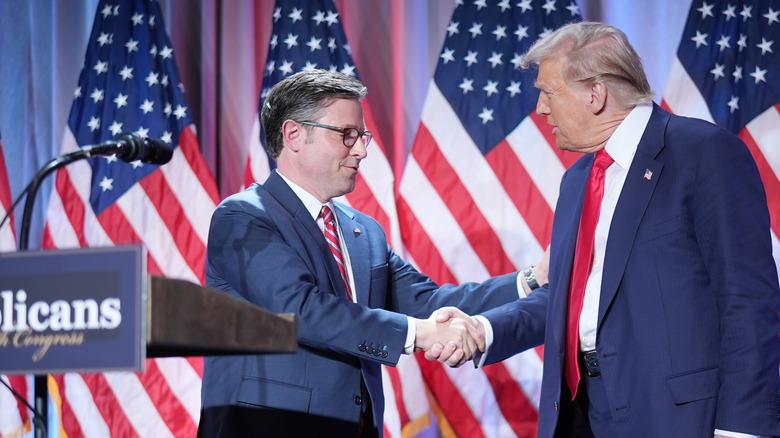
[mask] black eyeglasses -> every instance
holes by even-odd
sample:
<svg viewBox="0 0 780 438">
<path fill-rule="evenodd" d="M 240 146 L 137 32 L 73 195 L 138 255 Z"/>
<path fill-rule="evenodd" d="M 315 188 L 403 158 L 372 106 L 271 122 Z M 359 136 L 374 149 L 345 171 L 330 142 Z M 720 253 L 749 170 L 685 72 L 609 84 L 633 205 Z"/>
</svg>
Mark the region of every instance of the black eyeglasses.
<svg viewBox="0 0 780 438">
<path fill-rule="evenodd" d="M 301 121 L 300 124 L 310 126 L 317 127 L 339 132 L 343 135 L 343 144 L 347 147 L 353 147 L 359 138 L 362 138 L 364 147 L 368 147 L 374 135 L 369 131 L 361 131 L 356 128 L 348 127 L 350 128 L 332 126 L 306 121 Z"/>
</svg>

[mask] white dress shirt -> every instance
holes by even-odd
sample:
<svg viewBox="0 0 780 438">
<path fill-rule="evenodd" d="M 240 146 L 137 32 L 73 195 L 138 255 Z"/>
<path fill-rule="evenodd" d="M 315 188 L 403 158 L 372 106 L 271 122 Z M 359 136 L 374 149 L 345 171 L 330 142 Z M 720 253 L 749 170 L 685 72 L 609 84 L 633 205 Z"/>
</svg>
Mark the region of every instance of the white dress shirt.
<svg viewBox="0 0 780 438">
<path fill-rule="evenodd" d="M 630 166 L 637 149 L 638 144 L 643 134 L 652 112 L 652 105 L 646 104 L 634 108 L 617 128 L 608 141 L 605 147 L 607 152 L 614 161 L 606 170 L 604 192 L 598 221 L 596 226 L 593 250 L 593 260 L 586 285 L 582 311 L 579 324 L 580 351 L 589 351 L 595 349 L 599 301 L 603 271 L 603 264 L 610 224 Z"/>
</svg>

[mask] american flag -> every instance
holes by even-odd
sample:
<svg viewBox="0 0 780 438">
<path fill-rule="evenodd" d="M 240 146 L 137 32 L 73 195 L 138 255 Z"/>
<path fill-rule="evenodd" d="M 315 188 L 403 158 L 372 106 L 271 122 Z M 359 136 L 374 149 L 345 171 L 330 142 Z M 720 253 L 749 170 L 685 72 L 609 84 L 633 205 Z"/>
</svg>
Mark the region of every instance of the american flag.
<svg viewBox="0 0 780 438">
<path fill-rule="evenodd" d="M 105 246 L 141 242 L 148 250 L 147 270 L 151 274 L 202 283 L 209 218 L 219 200 L 216 185 L 200 153 L 190 112 L 158 4 L 152 0 L 100 0 L 62 144 L 62 153 L 115 138 L 121 133 L 134 133 L 144 137 L 160 138 L 174 147 L 173 159 L 163 166 L 122 162 L 113 157 L 96 157 L 76 162 L 57 172 L 44 234 L 44 246 L 58 248 Z M 57 404 L 64 432 L 71 437 L 142 436 L 195 436 L 199 417 L 202 358 L 147 359 L 144 373 L 116 372 L 100 374 L 67 374 L 52 377 L 56 384 L 49 385 L 52 400 Z"/>
<path fill-rule="evenodd" d="M 243 186 L 264 181 L 275 164 L 266 155 L 264 145 L 265 136 L 259 123 L 259 117 L 265 97 L 272 86 L 288 76 L 299 71 L 317 68 L 342 72 L 359 78 L 339 15 L 332 0 L 278 0 L 274 9 L 272 31 L 255 124 L 251 141 Z M 368 130 L 375 133 L 368 155 L 361 163 L 354 191 L 338 199 L 343 203 L 351 205 L 378 220 L 386 231 L 389 242 L 397 251 L 401 249 L 397 215 L 395 209 L 394 176 L 381 141 L 378 137 L 370 107 L 363 102 L 364 117 Z M 386 437 L 400 437 L 427 425 L 429 408 L 420 372 L 415 360 L 407 356 L 397 367 L 383 367 L 383 381 L 385 389 L 386 407 L 384 431 Z"/>
<path fill-rule="evenodd" d="M 492 1 L 457 1 L 433 79 L 428 88 L 418 132 L 401 180 L 397 204 L 403 242 L 421 270 L 441 284 L 483 280 L 491 276 L 516 271 L 539 260 L 549 242 L 559 183 L 565 170 L 578 156 L 559 152 L 545 121 L 534 115 L 538 94 L 533 85 L 536 72 L 519 69 L 521 57 L 534 41 L 566 23 L 581 19 L 575 1 L 548 0 Z M 532 350 L 478 371 L 470 367 L 451 369 L 420 358 L 419 363 L 439 410 L 449 424 L 451 433 L 458 436 L 523 437 L 535 436 L 542 367 L 541 350 Z"/>
<path fill-rule="evenodd" d="M 27 400 L 33 400 L 32 376 L 16 376 L 0 375 L 0 419 L 0 438 L 4 438 L 20 436 L 31 431 L 31 413 L 23 403 L 15 397 L 13 393 L 4 386 L 7 385 Z M 0 141 L 0 221 L 11 208 L 12 202 L 9 180 L 2 145 Z M 14 227 L 13 214 L 0 229 L 0 252 L 11 252 L 17 249 Z"/>
<path fill-rule="evenodd" d="M 662 106 L 674 113 L 709 120 L 738 135 L 748 146 L 757 164 L 766 190 L 771 221 L 773 249 L 776 263 L 780 260 L 780 182 L 780 112 L 780 48 L 775 43 L 780 44 L 780 2 L 759 0 L 697 1 L 692 4 L 666 89 L 663 95 Z"/>
<path fill-rule="evenodd" d="M 0 407 L 0 438 L 15 438 L 23 436 L 31 431 L 31 423 L 32 414 L 23 402 L 16 398 L 14 394 L 5 387 L 6 384 L 18 394 L 28 400 L 34 400 L 33 387 L 33 380 L 32 376 L 14 375 L 0 375 Z"/>
</svg>

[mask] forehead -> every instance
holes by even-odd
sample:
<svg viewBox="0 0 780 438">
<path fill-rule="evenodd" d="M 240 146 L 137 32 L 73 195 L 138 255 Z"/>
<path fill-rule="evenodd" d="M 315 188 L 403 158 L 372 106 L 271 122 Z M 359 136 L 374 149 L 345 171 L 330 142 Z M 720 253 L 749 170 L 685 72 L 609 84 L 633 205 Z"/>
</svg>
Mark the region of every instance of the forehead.
<svg viewBox="0 0 780 438">
<path fill-rule="evenodd" d="M 557 57 L 550 57 L 540 60 L 537 77 L 535 84 L 537 88 L 558 88 L 564 86 L 565 82 L 562 71 L 563 61 Z"/>
<path fill-rule="evenodd" d="M 322 107 L 321 116 L 321 120 L 329 119 L 340 120 L 352 122 L 360 122 L 362 125 L 363 115 L 362 106 L 357 99 L 342 97 L 336 97 L 325 103 L 326 104 Z"/>
</svg>

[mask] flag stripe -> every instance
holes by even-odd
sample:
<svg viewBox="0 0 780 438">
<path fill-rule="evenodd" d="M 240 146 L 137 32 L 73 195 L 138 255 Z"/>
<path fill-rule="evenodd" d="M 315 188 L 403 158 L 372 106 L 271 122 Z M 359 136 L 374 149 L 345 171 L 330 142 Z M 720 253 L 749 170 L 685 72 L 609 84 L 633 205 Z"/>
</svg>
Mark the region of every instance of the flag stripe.
<svg viewBox="0 0 780 438">
<path fill-rule="evenodd" d="M 89 246 L 81 224 L 86 224 L 86 210 L 82 202 L 69 202 L 63 206 L 62 199 L 76 200 L 80 198 L 75 185 L 70 179 L 71 171 L 57 172 L 54 192 L 49 207 L 51 211 L 61 210 L 63 214 L 52 215 L 53 217 L 47 219 L 47 226 L 51 232 L 54 245 L 61 248 L 66 247 Z"/>
<path fill-rule="evenodd" d="M 441 367 L 439 363 L 425 360 L 423 356 L 417 356 L 421 371 L 439 405 L 457 436 L 462 437 L 471 437 L 475 438 L 484 437 L 480 424 L 480 420 L 473 414 L 468 404 L 450 378 L 445 369 Z M 469 394 L 470 399 L 476 394 Z"/>
<path fill-rule="evenodd" d="M 164 377 L 166 383 L 170 388 L 172 393 L 177 399 L 184 409 L 189 418 L 197 424 L 200 414 L 200 396 L 202 373 L 203 357 L 188 357 L 183 360 L 168 357 L 170 358 L 158 358 L 154 360 L 155 363 Z M 201 373 L 197 372 L 199 367 Z"/>
<path fill-rule="evenodd" d="M 503 401 L 499 400 L 491 385 L 486 368 L 475 374 L 467 368 L 460 368 L 456 369 L 444 368 L 450 379 L 460 393 L 464 394 L 464 398 L 470 410 L 479 421 L 479 425 L 484 435 L 488 437 L 511 437 L 515 435 L 507 419 L 503 415 L 500 405 Z M 501 363 L 490 366 L 503 367 Z"/>
<path fill-rule="evenodd" d="M 138 435 L 125 413 L 120 402 L 116 397 L 110 386 L 104 374 L 82 374 L 83 382 L 94 400 L 94 406 L 105 423 L 103 423 L 109 434 L 105 434 L 102 436 L 118 436 L 137 437 Z M 79 422 L 82 429 L 91 428 L 97 419 L 94 415 L 90 415 L 85 418 L 81 418 Z M 85 431 L 85 436 L 91 437 L 93 432 Z M 80 403 L 85 403 L 86 401 L 84 397 L 80 397 Z M 68 388 L 70 382 L 66 382 L 66 388 Z M 75 408 L 75 404 L 71 402 L 71 406 Z M 75 396 L 70 395 L 71 399 Z"/>
<path fill-rule="evenodd" d="M 187 410 L 180 401 L 173 391 L 169 390 L 170 386 L 167 379 L 162 372 L 156 360 L 151 359 L 146 362 L 146 371 L 137 375 L 145 393 L 149 395 L 149 401 L 159 414 L 160 418 L 173 430 L 178 431 L 185 436 L 195 436 L 197 432 L 198 413 L 193 418 L 193 413 Z"/>
<path fill-rule="evenodd" d="M 428 236 L 423 227 L 412 212 L 410 207 L 402 197 L 397 202 L 397 206 L 400 220 L 405 224 L 402 230 L 402 240 L 408 242 L 413 241 L 418 243 L 419 251 L 412 255 L 418 260 L 417 265 L 420 270 L 424 272 L 440 284 L 449 283 L 455 284 L 457 280 L 454 275 L 448 268 L 440 253 Z"/>
<path fill-rule="evenodd" d="M 58 413 L 60 424 L 60 436 L 67 435 L 70 438 L 83 438 L 85 435 L 77 419 L 76 413 L 71 407 L 68 396 L 66 396 L 67 386 L 65 382 L 67 378 L 63 375 L 56 375 L 51 376 L 56 386 L 53 391 L 55 393 L 54 398 L 57 402 Z M 97 424 L 103 421 L 99 418 L 93 423 Z M 89 404 L 94 406 L 90 398 Z M 68 431 L 66 435 L 65 431 Z"/>
<path fill-rule="evenodd" d="M 101 375 L 115 396 L 114 399 L 123 413 L 123 417 L 130 423 L 135 435 L 142 437 L 154 435 L 162 438 L 173 436 L 161 417 L 149 394 L 135 373 L 121 372 L 123 373 L 112 372 Z M 121 400 L 116 396 L 121 393 Z M 113 424 L 109 422 L 110 425 L 113 429 Z"/>
<path fill-rule="evenodd" d="M 500 181 L 500 183 L 525 222 L 539 245 L 545 245 L 549 243 L 551 234 L 553 211 L 516 155 L 510 148 L 508 142 L 503 141 L 495 149 L 485 156 L 492 169 L 496 174 L 505 175 Z"/>
<path fill-rule="evenodd" d="M 409 420 L 404 404 L 403 405 L 401 382 L 398 370 L 393 367 L 382 367 L 382 378 L 385 401 L 393 401 L 396 409 L 389 409 L 385 412 L 383 428 L 384 435 L 390 437 L 396 436 L 400 437 L 402 435 L 401 428 L 401 424 L 407 424 Z"/>
<path fill-rule="evenodd" d="M 430 147 L 422 147 L 413 149 L 413 157 L 420 167 L 424 175 L 448 209 L 457 223 L 471 247 L 488 270 L 488 275 L 492 276 L 505 273 L 513 270 L 512 263 L 503 251 L 498 250 L 503 245 L 490 226 L 459 177 L 458 173 L 449 164 L 448 157 L 444 156 L 441 149 L 434 147 L 436 143 L 424 125 L 420 125 L 417 136 L 417 141 Z M 486 192 L 483 196 L 489 196 Z"/>
<path fill-rule="evenodd" d="M 205 263 L 204 241 L 200 239 L 192 226 L 191 222 L 186 219 L 183 206 L 188 202 L 179 203 L 177 199 L 187 199 L 176 197 L 170 187 L 165 180 L 163 172 L 154 172 L 139 182 L 150 202 L 159 213 L 159 217 L 170 234 L 172 242 L 182 255 L 183 261 L 196 276 L 199 283 L 203 283 L 205 279 L 205 273 L 202 268 Z M 136 204 L 132 199 L 131 203 Z"/>
<path fill-rule="evenodd" d="M 400 187 L 400 191 L 406 211 L 398 215 L 403 221 L 402 226 L 407 227 L 414 225 L 410 222 L 413 215 L 415 222 L 420 224 L 423 231 L 417 236 L 417 240 L 405 240 L 409 254 L 423 266 L 424 260 L 423 256 L 431 251 L 423 245 L 425 240 L 429 241 L 437 251 L 444 263 L 443 267 L 431 266 L 434 259 L 429 261 L 429 267 L 421 269 L 438 283 L 446 281 L 436 275 L 449 271 L 457 284 L 466 281 L 470 278 L 487 278 L 489 275 L 482 262 L 470 245 L 463 243 L 467 240 L 464 232 L 460 227 L 447 206 L 440 198 L 414 157 L 410 156 L 407 161 Z M 426 235 L 428 239 L 420 240 L 422 232 Z M 400 211 L 401 200 L 397 202 Z"/>
<path fill-rule="evenodd" d="M 4 386 L 0 386 L 0 421 L 0 437 L 11 436 L 21 436 L 25 431 L 29 433 L 30 425 L 30 415 L 27 407 L 8 390 Z M 7 384 L 22 397 L 29 397 L 27 378 L 24 376 L 14 376 L 0 375 L 0 380 Z"/>
<path fill-rule="evenodd" d="M 416 140 L 412 155 L 437 153 L 427 149 L 439 151 L 457 175 L 457 180 L 466 188 L 467 192 L 454 197 L 451 201 L 442 196 L 448 205 L 453 206 L 460 202 L 472 202 L 474 211 L 478 211 L 487 222 L 470 224 L 469 234 L 477 231 L 480 236 L 495 234 L 499 242 L 488 243 L 481 238 L 476 242 L 472 240 L 471 245 L 478 248 L 484 245 L 484 249 L 477 249 L 478 253 L 496 253 L 492 258 L 481 257 L 491 275 L 510 272 L 516 269 L 511 261 L 520 259 L 530 245 L 534 248 L 537 244 L 531 232 L 502 187 L 499 176 L 494 173 L 488 164 L 485 157 L 462 125 L 447 123 L 447 120 L 457 119 L 458 115 L 452 110 L 444 96 L 434 82 L 428 91 Z M 424 171 L 439 193 L 450 191 L 445 179 L 441 185 L 435 169 Z M 418 160 L 424 169 L 430 164 L 441 164 L 437 162 L 424 163 Z M 468 224 L 468 217 L 459 217 L 459 222 Z M 430 133 L 430 140 L 424 133 Z"/>
<path fill-rule="evenodd" d="M 186 357 L 185 359 L 189 364 L 194 372 L 202 379 L 203 373 L 203 357 Z"/>
<path fill-rule="evenodd" d="M 516 435 L 522 437 L 535 435 L 538 416 L 534 406 L 528 400 L 520 385 L 516 382 L 508 369 L 502 364 L 496 364 L 485 367 L 484 372 L 488 379 L 496 398 L 499 402 L 498 407 Z"/>
<path fill-rule="evenodd" d="M 195 202 L 187 203 L 192 209 L 184 209 L 189 212 L 188 219 L 194 224 L 201 224 L 195 227 L 199 232 L 202 241 L 206 242 L 210 216 L 205 218 L 201 213 L 212 213 L 210 207 L 219 203 L 220 199 L 216 184 L 200 151 L 193 125 L 188 125 L 183 130 L 179 138 L 178 148 L 174 149 L 174 156 L 169 164 L 161 167 L 168 180 L 181 180 L 177 183 L 170 183 L 179 199 L 186 199 L 189 195 Z M 184 158 L 186 165 L 178 160 L 179 155 Z M 178 178 L 172 177 L 174 175 L 182 175 Z M 205 200 L 206 196 L 210 200 Z"/>
</svg>

